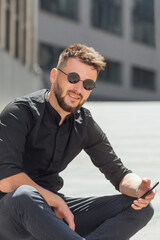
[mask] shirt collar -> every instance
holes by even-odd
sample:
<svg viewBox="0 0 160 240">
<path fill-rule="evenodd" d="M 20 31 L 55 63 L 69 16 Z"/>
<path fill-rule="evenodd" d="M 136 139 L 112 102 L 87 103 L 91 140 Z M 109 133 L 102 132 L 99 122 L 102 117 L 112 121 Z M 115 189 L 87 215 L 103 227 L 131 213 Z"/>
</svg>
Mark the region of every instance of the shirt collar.
<svg viewBox="0 0 160 240">
<path fill-rule="evenodd" d="M 48 97 L 49 89 L 45 94 L 46 107 L 48 111 L 53 119 L 56 119 L 56 122 L 59 123 L 61 119 L 61 116 L 60 115 L 54 108 L 50 103 L 48 99 Z M 67 115 L 64 121 L 66 121 L 70 119 L 72 115 L 73 117 L 74 113 L 70 113 L 72 114 Z"/>
</svg>

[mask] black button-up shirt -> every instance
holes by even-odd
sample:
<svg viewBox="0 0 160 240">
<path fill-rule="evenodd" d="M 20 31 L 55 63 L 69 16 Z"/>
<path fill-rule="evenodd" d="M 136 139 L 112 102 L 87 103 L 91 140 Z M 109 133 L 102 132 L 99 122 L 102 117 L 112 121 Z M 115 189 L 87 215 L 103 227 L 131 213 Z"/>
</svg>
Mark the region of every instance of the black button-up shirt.
<svg viewBox="0 0 160 240">
<path fill-rule="evenodd" d="M 62 170 L 64 170 L 71 161 L 80 153 L 83 148 L 88 155 L 89 155 L 94 165 L 99 168 L 106 178 L 110 180 L 117 190 L 120 182 L 125 175 L 130 172 L 122 163 L 113 150 L 105 134 L 93 119 L 88 109 L 82 107 L 78 112 L 68 115 L 60 127 L 59 124 L 61 117 L 50 104 L 47 97 L 49 91 L 45 89 L 17 99 L 9 104 L 2 112 L 0 116 L 0 180 L 18 173 L 24 172 L 30 176 L 36 183 L 45 188 L 54 192 L 60 190 L 63 185 L 63 181 L 59 174 Z"/>
</svg>

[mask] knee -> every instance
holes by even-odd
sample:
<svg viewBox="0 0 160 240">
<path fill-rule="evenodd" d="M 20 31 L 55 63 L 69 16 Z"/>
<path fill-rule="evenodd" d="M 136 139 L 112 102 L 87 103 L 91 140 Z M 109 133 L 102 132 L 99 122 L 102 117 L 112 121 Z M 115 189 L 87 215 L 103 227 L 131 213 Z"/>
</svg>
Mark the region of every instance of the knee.
<svg viewBox="0 0 160 240">
<path fill-rule="evenodd" d="M 133 210 L 132 208 L 132 214 L 133 214 L 132 216 L 134 220 L 132 223 L 134 223 L 134 224 L 136 227 L 136 232 L 138 231 L 147 225 L 147 224 L 151 219 L 154 213 L 154 210 L 151 204 L 148 205 L 148 206 L 140 210 Z"/>
<path fill-rule="evenodd" d="M 137 210 L 136 212 L 139 216 L 137 220 L 138 224 L 139 222 L 139 227 L 142 228 L 147 225 L 147 224 L 151 219 L 154 213 L 154 210 L 151 204 L 148 205 L 148 206 L 139 211 Z"/>
<path fill-rule="evenodd" d="M 147 223 L 148 223 L 154 214 L 154 209 L 151 203 L 147 206 L 147 207 L 143 209 L 143 214 L 141 215 L 145 215 L 143 217 L 145 218 L 146 222 Z"/>
<path fill-rule="evenodd" d="M 13 192 L 12 199 L 12 204 L 16 205 L 17 206 L 18 204 L 18 208 L 20 206 L 25 206 L 25 207 L 32 204 L 36 201 L 37 198 L 42 198 L 38 191 L 33 187 L 28 185 L 23 185 L 19 187 Z"/>
<path fill-rule="evenodd" d="M 33 193 L 37 192 L 37 191 L 34 187 L 27 185 L 23 185 L 19 187 L 14 191 L 13 196 L 13 198 L 19 198 L 23 200 L 25 200 L 25 198 L 31 197 Z"/>
</svg>

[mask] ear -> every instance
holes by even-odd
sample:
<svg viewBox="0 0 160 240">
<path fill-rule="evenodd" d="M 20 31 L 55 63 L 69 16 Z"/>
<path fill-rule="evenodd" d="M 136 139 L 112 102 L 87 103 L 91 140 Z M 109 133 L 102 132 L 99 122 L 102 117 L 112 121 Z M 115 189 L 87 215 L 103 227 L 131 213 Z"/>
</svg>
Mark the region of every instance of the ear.
<svg viewBox="0 0 160 240">
<path fill-rule="evenodd" d="M 57 69 L 55 68 L 53 68 L 50 73 L 50 80 L 52 84 L 55 83 L 55 79 L 57 74 Z"/>
</svg>

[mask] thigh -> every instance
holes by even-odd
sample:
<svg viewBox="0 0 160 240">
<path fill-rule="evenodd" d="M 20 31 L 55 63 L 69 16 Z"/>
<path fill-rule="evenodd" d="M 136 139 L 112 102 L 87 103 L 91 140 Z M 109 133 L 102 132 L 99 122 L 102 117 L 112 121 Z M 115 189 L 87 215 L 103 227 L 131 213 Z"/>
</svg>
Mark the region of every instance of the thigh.
<svg viewBox="0 0 160 240">
<path fill-rule="evenodd" d="M 76 227 L 76 232 L 82 236 L 86 236 L 93 231 L 105 221 L 110 218 L 114 217 L 122 211 L 130 206 L 134 199 L 134 198 L 119 194 L 120 195 L 108 196 L 99 197 L 79 198 L 70 198 L 66 197 L 65 200 L 74 215 Z"/>
<path fill-rule="evenodd" d="M 61 240 L 76 239 L 82 239 L 76 232 L 71 230 L 62 220 L 58 218 L 46 201 L 36 189 L 30 186 L 25 185 L 19 187 L 13 192 L 6 195 L 2 198 L 0 202 L 1 210 L 0 215 L 1 213 L 0 220 L 0 239 L 7 240 L 13 239 L 20 240 L 44 240 L 57 239 Z"/>
<path fill-rule="evenodd" d="M 23 225 L 18 224 L 16 213 L 13 207 L 12 206 L 12 196 L 14 192 L 7 194 L 0 200 L 0 239 L 7 240 L 13 239 L 20 240 L 24 239 L 29 240 L 35 240 L 34 238 L 32 239 L 30 233 L 25 230 L 22 226 Z M 18 213 L 18 208 L 17 211 Z"/>
</svg>

